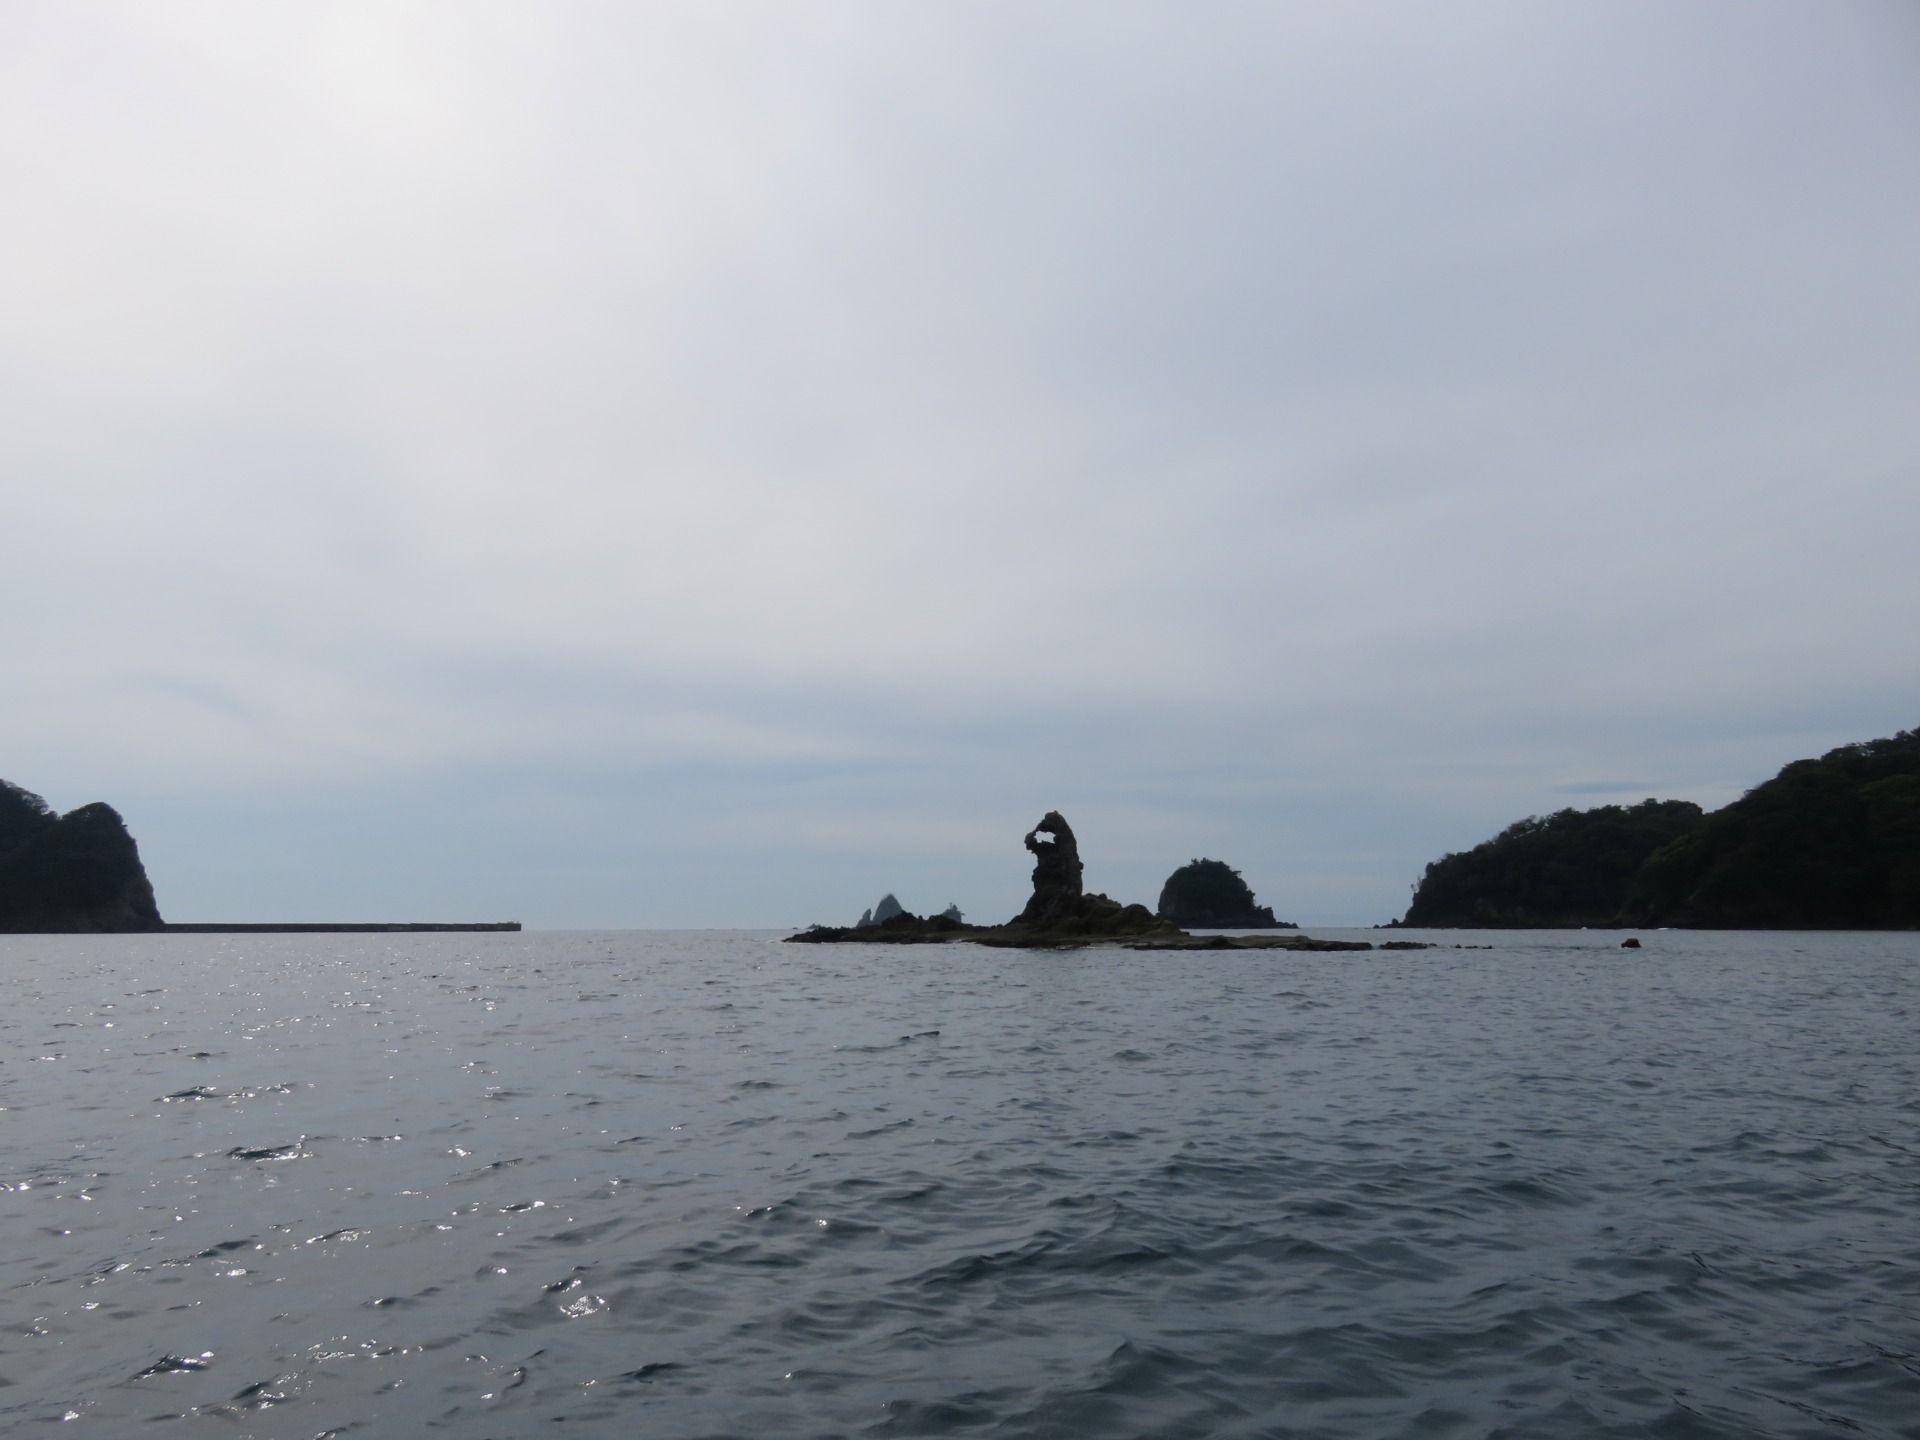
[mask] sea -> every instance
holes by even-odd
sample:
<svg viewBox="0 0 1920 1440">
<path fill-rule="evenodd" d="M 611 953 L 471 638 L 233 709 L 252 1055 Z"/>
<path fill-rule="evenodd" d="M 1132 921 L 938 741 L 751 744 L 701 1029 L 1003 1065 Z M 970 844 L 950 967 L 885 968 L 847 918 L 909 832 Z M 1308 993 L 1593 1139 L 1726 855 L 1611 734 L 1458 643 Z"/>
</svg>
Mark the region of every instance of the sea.
<svg viewBox="0 0 1920 1440">
<path fill-rule="evenodd" d="M 1436 940 L 1421 952 L 1061 952 L 782 944 L 780 932 L 523 932 L 515 934 L 0 936 L 0 1434 L 111 1437 L 1167 1437 L 1920 1437 L 1920 934 L 1642 932 L 1637 950 L 1613 932 L 1327 932 L 1338 938 Z"/>
</svg>

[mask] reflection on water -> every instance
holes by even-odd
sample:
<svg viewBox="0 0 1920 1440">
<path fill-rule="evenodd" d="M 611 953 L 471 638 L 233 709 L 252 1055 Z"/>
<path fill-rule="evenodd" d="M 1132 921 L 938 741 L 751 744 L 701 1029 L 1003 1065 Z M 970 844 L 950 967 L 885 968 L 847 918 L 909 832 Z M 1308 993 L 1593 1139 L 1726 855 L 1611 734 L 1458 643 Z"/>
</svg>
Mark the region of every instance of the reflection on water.
<svg viewBox="0 0 1920 1440">
<path fill-rule="evenodd" d="M 1914 1436 L 1920 1401 L 1920 1053 L 1913 1005 L 1920 937 L 1652 934 L 1632 953 L 1607 934 L 1446 935 L 1495 949 L 1358 955 L 1078 953 L 781 946 L 761 933 L 0 938 L 0 1188 L 0 1429 L 233 1436 L 518 1435 L 564 1420 L 567 1435 L 1434 1436 Z"/>
</svg>

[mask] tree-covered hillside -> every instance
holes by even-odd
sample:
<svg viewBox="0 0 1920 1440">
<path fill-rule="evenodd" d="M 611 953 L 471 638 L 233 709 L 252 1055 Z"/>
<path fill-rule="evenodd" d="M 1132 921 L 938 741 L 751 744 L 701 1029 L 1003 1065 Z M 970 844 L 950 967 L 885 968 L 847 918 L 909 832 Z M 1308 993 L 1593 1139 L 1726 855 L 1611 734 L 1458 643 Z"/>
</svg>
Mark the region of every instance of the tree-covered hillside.
<svg viewBox="0 0 1920 1440">
<path fill-rule="evenodd" d="M 1450 854 L 1428 866 L 1403 923 L 1416 926 L 1544 927 L 1612 924 L 1620 915 L 1643 864 L 1657 850 L 1693 830 L 1703 818 L 1701 808 L 1688 802 L 1649 800 L 1630 807 L 1611 805 L 1523 819 L 1468 852 Z"/>
<path fill-rule="evenodd" d="M 0 931 L 29 932 L 60 931 L 107 932 L 158 929 L 162 921 L 135 843 L 116 810 L 96 802 L 58 817 L 40 797 L 10 782 L 0 781 Z"/>
<path fill-rule="evenodd" d="M 1798 760 L 1650 857 L 1623 912 L 1628 923 L 1743 928 L 1904 928 L 1920 926 L 1920 731 L 1905 731 L 1892 737 L 1841 747 L 1817 759 Z"/>
<path fill-rule="evenodd" d="M 1402 924 L 1433 926 L 1669 925 L 1720 928 L 1920 928 L 1920 731 L 1904 731 L 1891 737 L 1841 747 L 1817 759 L 1797 760 L 1732 804 L 1710 815 L 1685 802 L 1650 800 L 1631 807 L 1607 806 L 1521 820 L 1488 842 L 1429 864 Z"/>
</svg>

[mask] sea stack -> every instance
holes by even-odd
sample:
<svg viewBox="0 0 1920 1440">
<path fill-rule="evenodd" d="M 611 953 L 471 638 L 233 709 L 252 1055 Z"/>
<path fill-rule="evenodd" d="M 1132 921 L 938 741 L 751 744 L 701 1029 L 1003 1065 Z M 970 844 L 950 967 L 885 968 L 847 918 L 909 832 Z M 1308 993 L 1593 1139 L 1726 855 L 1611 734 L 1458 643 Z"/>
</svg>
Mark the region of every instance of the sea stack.
<svg viewBox="0 0 1920 1440">
<path fill-rule="evenodd" d="M 1036 857 L 1032 877 L 1033 892 L 1022 912 L 1011 923 L 1018 925 L 1047 926 L 1078 913 L 1083 906 L 1083 867 L 1073 831 L 1059 812 L 1050 810 L 1024 838 L 1024 846 Z"/>
</svg>

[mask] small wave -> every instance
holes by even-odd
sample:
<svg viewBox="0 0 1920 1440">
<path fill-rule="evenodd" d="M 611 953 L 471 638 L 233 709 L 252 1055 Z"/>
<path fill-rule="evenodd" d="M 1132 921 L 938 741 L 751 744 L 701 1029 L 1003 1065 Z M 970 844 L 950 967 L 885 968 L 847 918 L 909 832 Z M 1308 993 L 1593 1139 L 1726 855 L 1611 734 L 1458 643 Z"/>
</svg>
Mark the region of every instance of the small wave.
<svg viewBox="0 0 1920 1440">
<path fill-rule="evenodd" d="M 258 1162 L 304 1158 L 312 1153 L 305 1149 L 304 1137 L 298 1141 L 258 1147 L 235 1147 L 226 1152 L 230 1158 Z"/>
<path fill-rule="evenodd" d="M 135 1380 L 170 1374 L 205 1371 L 211 1368 L 213 1352 L 203 1352 L 197 1356 L 177 1356 L 167 1353 L 131 1377 Z"/>
<path fill-rule="evenodd" d="M 223 1093 L 210 1087 L 196 1086 L 171 1093 L 161 1098 L 161 1103 L 172 1103 L 225 1098 Z"/>
</svg>

